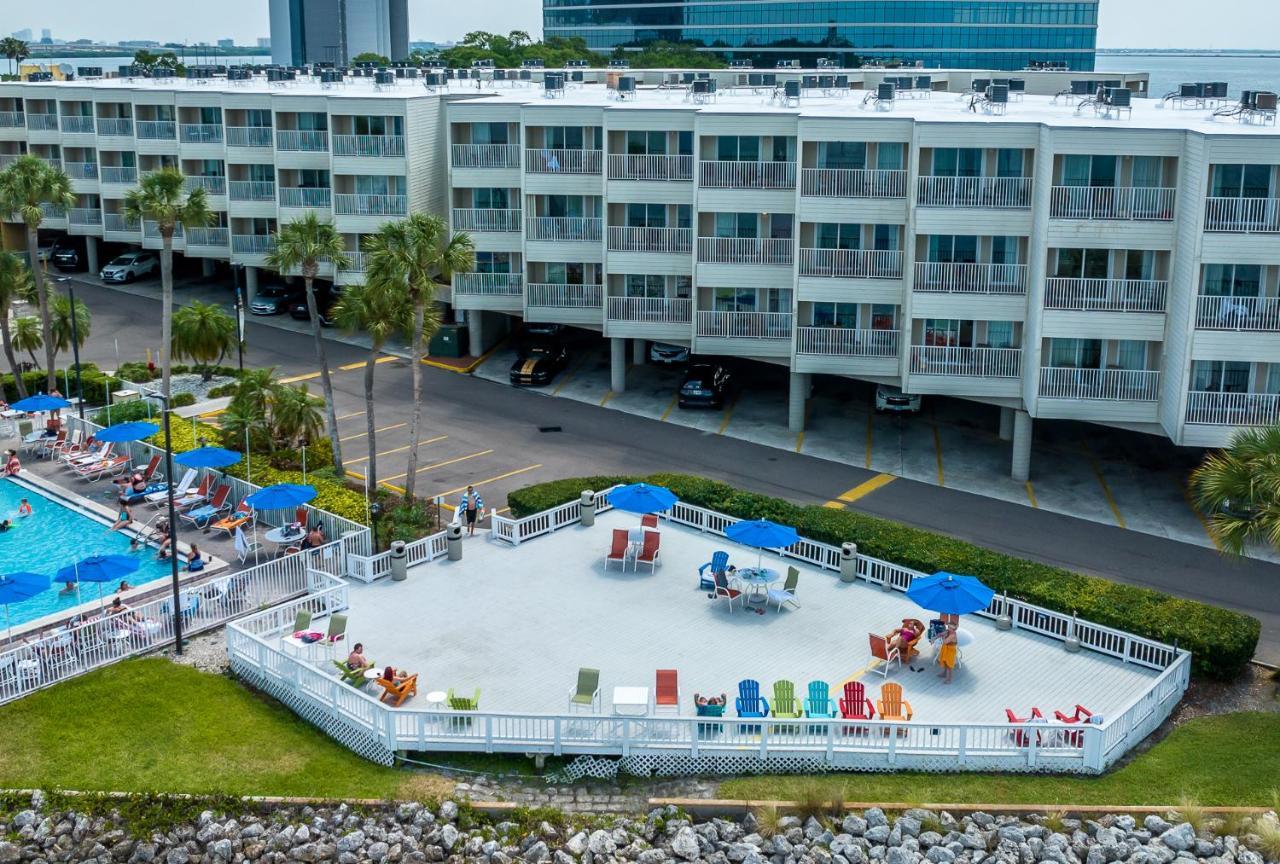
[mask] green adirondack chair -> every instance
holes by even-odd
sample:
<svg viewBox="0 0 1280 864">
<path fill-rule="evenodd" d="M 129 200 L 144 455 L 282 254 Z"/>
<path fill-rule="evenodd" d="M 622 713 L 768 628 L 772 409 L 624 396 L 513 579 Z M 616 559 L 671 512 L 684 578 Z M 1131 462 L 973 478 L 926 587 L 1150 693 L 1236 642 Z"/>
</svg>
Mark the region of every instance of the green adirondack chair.
<svg viewBox="0 0 1280 864">
<path fill-rule="evenodd" d="M 366 682 L 364 675 L 365 668 L 375 668 L 371 663 L 369 667 L 354 669 L 345 660 L 333 660 L 333 665 L 339 670 L 341 681 L 356 687 L 363 687 Z"/>
<path fill-rule="evenodd" d="M 455 694 L 454 688 L 449 688 L 447 693 L 446 702 L 452 710 L 471 711 L 479 710 L 479 703 L 481 694 L 481 690 L 478 686 L 471 697 L 468 697 Z"/>
<path fill-rule="evenodd" d="M 785 680 L 779 680 L 774 683 L 773 692 L 773 714 L 774 718 L 793 719 L 805 716 L 800 701 L 795 698 L 793 681 Z"/>
</svg>

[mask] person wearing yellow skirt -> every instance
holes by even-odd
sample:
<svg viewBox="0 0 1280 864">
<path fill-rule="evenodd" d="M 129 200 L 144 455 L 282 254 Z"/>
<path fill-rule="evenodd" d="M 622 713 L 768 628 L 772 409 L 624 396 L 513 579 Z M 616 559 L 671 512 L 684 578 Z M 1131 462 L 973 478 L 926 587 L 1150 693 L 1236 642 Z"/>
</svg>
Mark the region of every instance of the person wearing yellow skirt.
<svg viewBox="0 0 1280 864">
<path fill-rule="evenodd" d="M 956 664 L 958 635 L 956 625 L 949 622 L 942 638 L 937 661 L 944 671 L 938 676 L 943 678 L 946 684 L 951 683 L 953 671 Z"/>
</svg>

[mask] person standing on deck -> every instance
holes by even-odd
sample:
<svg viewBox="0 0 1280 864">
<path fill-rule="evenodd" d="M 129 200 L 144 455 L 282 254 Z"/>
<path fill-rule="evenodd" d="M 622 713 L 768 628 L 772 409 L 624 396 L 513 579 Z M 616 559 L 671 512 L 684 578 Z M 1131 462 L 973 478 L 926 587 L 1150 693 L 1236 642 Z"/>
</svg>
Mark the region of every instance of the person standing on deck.
<svg viewBox="0 0 1280 864">
<path fill-rule="evenodd" d="M 474 535 L 477 519 L 484 506 L 483 499 L 473 486 L 468 486 L 461 498 L 459 504 L 459 509 L 465 517 L 469 537 Z"/>
</svg>

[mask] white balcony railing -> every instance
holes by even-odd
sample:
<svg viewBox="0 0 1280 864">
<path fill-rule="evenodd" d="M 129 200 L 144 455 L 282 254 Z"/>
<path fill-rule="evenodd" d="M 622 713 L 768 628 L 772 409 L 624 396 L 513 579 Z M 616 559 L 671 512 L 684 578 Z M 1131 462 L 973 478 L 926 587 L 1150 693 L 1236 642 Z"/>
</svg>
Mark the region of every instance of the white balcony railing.
<svg viewBox="0 0 1280 864">
<path fill-rule="evenodd" d="M 151 220 L 144 220 L 143 225 L 143 236 L 148 239 L 162 239 L 158 222 Z M 184 239 L 185 231 L 184 226 L 180 223 L 175 223 L 173 229 L 172 238 L 176 240 Z"/>
<path fill-rule="evenodd" d="M 797 335 L 797 354 L 851 357 L 896 357 L 899 349 L 899 331 L 887 329 L 859 329 L 835 327 L 800 326 Z"/>
<path fill-rule="evenodd" d="M 404 216 L 407 212 L 407 196 L 387 194 L 359 194 L 344 193 L 334 195 L 334 211 L 339 215 L 384 216 Z"/>
<path fill-rule="evenodd" d="M 25 127 L 25 114 L 21 111 L 0 111 L 0 128 L 20 128 Z"/>
<path fill-rule="evenodd" d="M 0 153 L 0 169 L 4 168 L 16 161 L 23 154 L 15 153 Z"/>
<path fill-rule="evenodd" d="M 525 292 L 527 305 L 531 307 L 551 307 L 600 309 L 603 302 L 603 290 L 600 284 L 571 284 L 529 283 Z"/>
<path fill-rule="evenodd" d="M 453 230 L 473 232 L 520 232 L 522 223 L 522 210 L 516 209 L 455 208 L 452 215 L 453 221 Z"/>
<path fill-rule="evenodd" d="M 400 157 L 404 155 L 404 135 L 366 135 L 334 134 L 332 138 L 334 155 L 339 156 L 372 157 Z"/>
<path fill-rule="evenodd" d="M 366 269 L 366 263 L 363 252 L 356 250 L 349 250 L 344 253 L 347 260 L 347 263 L 339 268 L 339 272 L 348 273 L 363 273 Z"/>
<path fill-rule="evenodd" d="M 43 202 L 40 207 L 44 219 L 57 220 L 66 219 L 66 208 L 61 205 Z"/>
<path fill-rule="evenodd" d="M 796 163 L 787 161 L 701 161 L 699 165 L 699 186 L 711 188 L 746 189 L 791 189 L 795 187 L 796 177 Z"/>
<path fill-rule="evenodd" d="M 275 143 L 277 151 L 327 152 L 329 149 L 328 132 L 323 130 L 294 130 L 276 129 L 275 134 Z"/>
<path fill-rule="evenodd" d="M 566 241 L 599 242 L 602 236 L 603 220 L 597 217 L 544 217 L 526 218 L 526 239 L 530 241 Z"/>
<path fill-rule="evenodd" d="M 911 349 L 911 370 L 912 374 L 931 375 L 990 377 L 997 378 L 1017 378 L 1020 374 L 1021 348 L 950 347 L 913 345 Z"/>
<path fill-rule="evenodd" d="M 606 315 L 608 320 L 621 322 L 658 324 L 687 325 L 692 322 L 692 302 L 690 298 L 612 297 L 608 297 Z"/>
<path fill-rule="evenodd" d="M 914 290 L 918 292 L 945 293 L 1009 294 L 1021 295 L 1026 293 L 1027 265 L 978 263 L 916 262 Z"/>
<path fill-rule="evenodd" d="M 1032 177 L 968 177 L 922 176 L 918 178 L 918 205 L 926 207 L 968 207 L 1002 209 L 1028 209 L 1031 204 Z"/>
<path fill-rule="evenodd" d="M 100 183 L 126 185 L 137 183 L 137 169 L 133 166 L 99 166 Z"/>
<path fill-rule="evenodd" d="M 1197 303 L 1196 328 L 1208 330 L 1224 330 L 1280 332 L 1280 298 L 1264 296 L 1198 296 Z"/>
<path fill-rule="evenodd" d="M 1237 392 L 1191 391 L 1188 395 L 1186 422 L 1190 424 L 1245 426 L 1272 425 L 1280 421 L 1280 394 Z"/>
<path fill-rule="evenodd" d="M 223 128 L 221 124 L 193 123 L 193 124 L 179 124 L 179 139 L 181 143 L 196 144 L 221 144 L 223 140 Z"/>
<path fill-rule="evenodd" d="M 97 127 L 97 134 L 101 136 L 133 137 L 133 121 L 129 118 L 120 118 L 98 117 L 96 121 Z"/>
<path fill-rule="evenodd" d="M 687 181 L 692 180 L 693 168 L 693 157 L 689 155 L 643 154 L 608 154 L 608 175 L 610 180 Z"/>
<path fill-rule="evenodd" d="M 106 231 L 126 233 L 137 233 L 140 229 L 140 224 L 136 221 L 127 219 L 123 214 L 115 213 L 108 213 L 104 215 L 104 227 Z"/>
<path fill-rule="evenodd" d="M 491 295 L 518 296 L 523 293 L 523 276 L 518 273 L 490 273 L 475 272 L 471 273 L 453 273 L 453 295 Z"/>
<path fill-rule="evenodd" d="M 1041 367 L 1039 394 L 1041 398 L 1135 401 L 1154 402 L 1159 400 L 1160 371 L 1156 370 L 1136 370 L 1058 367 Z"/>
<path fill-rule="evenodd" d="M 791 265 L 793 258 L 793 240 L 789 238 L 742 238 L 698 237 L 698 261 L 703 263 L 748 264 Z"/>
<path fill-rule="evenodd" d="M 1204 230 L 1210 232 L 1256 233 L 1280 233 L 1280 198 L 1207 198 Z"/>
<path fill-rule="evenodd" d="M 229 200 L 237 201 L 274 202 L 276 197 L 276 184 L 272 181 L 250 180 L 232 180 L 227 182 Z"/>
<path fill-rule="evenodd" d="M 95 134 L 95 126 L 94 117 L 90 115 L 77 115 L 62 115 L 59 119 L 59 123 L 64 134 Z"/>
<path fill-rule="evenodd" d="M 100 208 L 73 208 L 68 211 L 68 216 L 69 224 L 73 225 L 90 226 L 101 226 L 102 222 L 102 212 Z"/>
<path fill-rule="evenodd" d="M 791 339 L 793 313 L 752 312 L 754 311 L 698 311 L 697 316 L 697 336 L 704 337 L 755 339 L 778 340 Z"/>
<path fill-rule="evenodd" d="M 802 169 L 802 195 L 821 197 L 893 199 L 906 197 L 906 182 L 907 172 L 902 170 L 811 168 Z"/>
<path fill-rule="evenodd" d="M 1177 189 L 1161 187 L 1114 187 L 1056 186 L 1051 189 L 1050 217 L 1056 219 L 1112 221 L 1172 221 Z"/>
<path fill-rule="evenodd" d="M 269 254 L 275 249 L 275 239 L 273 235 L 250 234 L 232 234 L 231 239 L 231 248 L 233 253 L 243 255 L 249 255 L 264 256 Z"/>
<path fill-rule="evenodd" d="M 525 150 L 525 169 L 528 173 L 551 174 L 578 174 L 593 175 L 601 173 L 602 150 L 530 148 Z"/>
<path fill-rule="evenodd" d="M 225 176 L 217 175 L 186 175 L 184 179 L 185 188 L 189 191 L 199 188 L 204 189 L 207 195 L 223 196 L 227 194 L 227 181 Z"/>
<path fill-rule="evenodd" d="M 228 147 L 251 148 L 270 148 L 272 144 L 272 128 L 259 126 L 240 127 L 236 126 L 227 126 L 226 131 L 226 143 Z"/>
<path fill-rule="evenodd" d="M 225 227 L 199 227 L 186 230 L 186 241 L 188 248 L 193 246 L 225 248 L 230 245 L 230 229 Z"/>
<path fill-rule="evenodd" d="M 608 226 L 607 248 L 611 252 L 647 252 L 690 253 L 692 249 L 692 230 L 688 228 Z"/>
<path fill-rule="evenodd" d="M 175 140 L 177 125 L 175 121 L 141 121 L 136 122 L 136 137 L 140 140 Z"/>
<path fill-rule="evenodd" d="M 802 248 L 800 253 L 799 276 L 846 278 L 900 279 L 902 275 L 903 256 L 901 250 L 881 250 Z"/>
<path fill-rule="evenodd" d="M 54 131 L 58 130 L 58 115 L 51 113 L 34 113 L 28 112 L 26 115 L 26 125 L 29 130 Z"/>
<path fill-rule="evenodd" d="M 327 187 L 279 187 L 278 192 L 278 200 L 281 208 L 319 208 L 326 209 L 330 208 L 332 200 L 332 190 Z"/>
<path fill-rule="evenodd" d="M 94 180 L 98 178 L 98 167 L 96 162 L 63 162 L 63 169 L 70 179 L 75 180 Z"/>
<path fill-rule="evenodd" d="M 1159 313 L 1165 311 L 1168 282 L 1163 280 L 1132 280 L 1124 279 L 1051 277 L 1046 279 L 1045 309 L 1081 311 L 1148 312 Z"/>
<path fill-rule="evenodd" d="M 452 144 L 451 149 L 451 163 L 453 168 L 492 169 L 518 169 L 520 165 L 520 147 L 516 144 Z"/>
</svg>

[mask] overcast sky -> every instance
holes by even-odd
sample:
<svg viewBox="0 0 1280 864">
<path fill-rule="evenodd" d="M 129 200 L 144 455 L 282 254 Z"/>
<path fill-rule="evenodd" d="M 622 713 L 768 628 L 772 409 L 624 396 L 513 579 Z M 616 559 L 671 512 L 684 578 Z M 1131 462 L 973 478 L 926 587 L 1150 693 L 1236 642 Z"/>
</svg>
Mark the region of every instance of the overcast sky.
<svg viewBox="0 0 1280 864">
<path fill-rule="evenodd" d="M 151 38 L 163 41 L 211 42 L 230 37 L 243 44 L 252 44 L 257 37 L 268 35 L 267 0 L 53 0 L 47 3 L 33 3 L 28 0 L 0 0 L 0 25 L 8 31 L 30 27 L 38 39 L 41 28 L 50 28 L 57 38 L 110 40 Z M 1099 47 L 1170 47 L 1275 48 L 1275 0 L 1216 0 L 1210 6 L 1191 0 L 1102 0 Z M 521 27 L 538 36 L 541 23 L 541 0 L 474 0 L 464 3 L 410 0 L 411 38 L 439 41 L 455 39 L 471 29 L 504 31 Z"/>
</svg>

